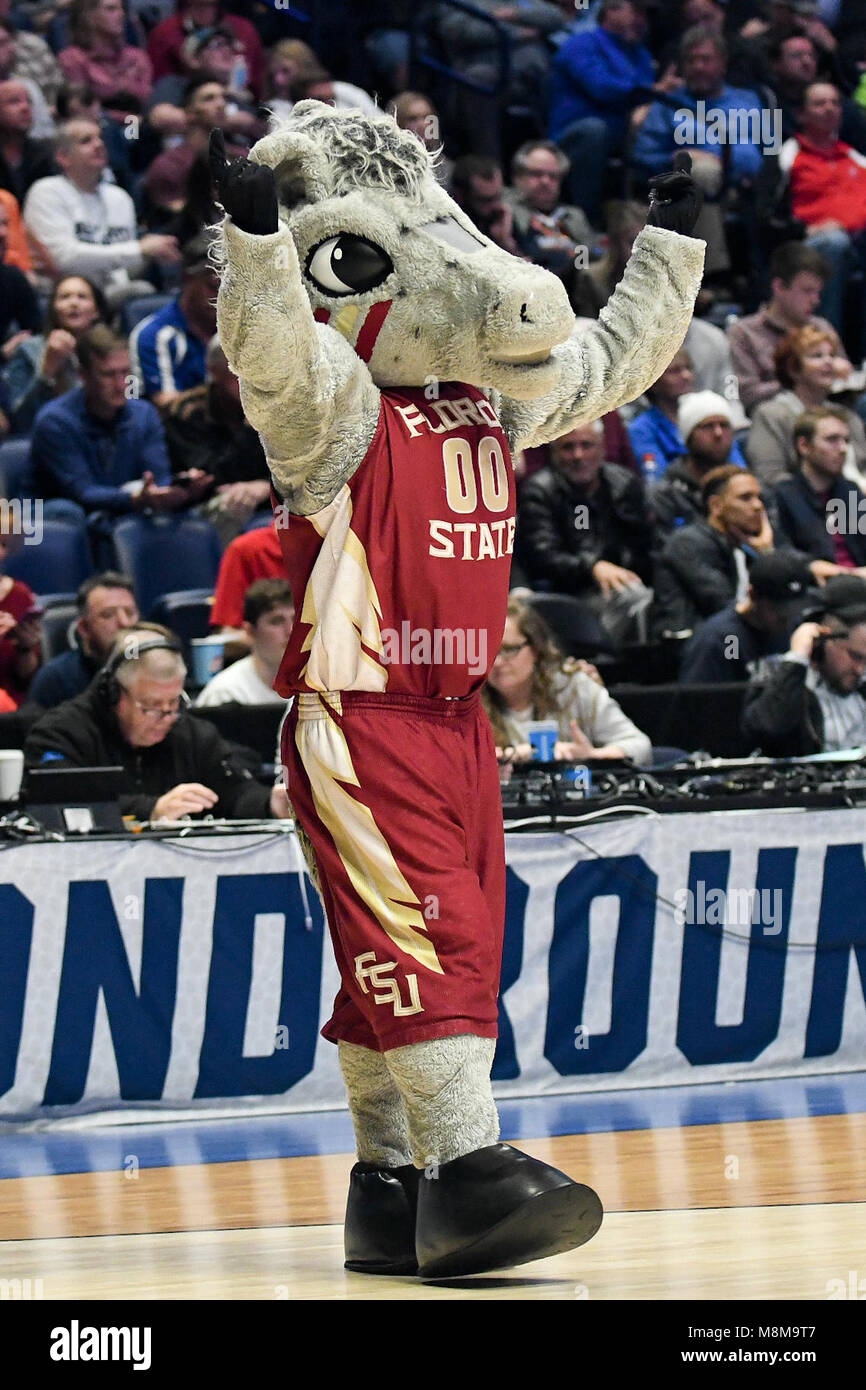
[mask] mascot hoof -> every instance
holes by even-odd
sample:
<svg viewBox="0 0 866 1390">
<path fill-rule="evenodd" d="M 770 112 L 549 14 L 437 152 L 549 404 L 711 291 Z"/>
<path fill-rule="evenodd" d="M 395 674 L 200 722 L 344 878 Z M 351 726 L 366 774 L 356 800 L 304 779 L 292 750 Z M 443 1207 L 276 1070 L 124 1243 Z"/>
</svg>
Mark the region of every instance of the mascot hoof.
<svg viewBox="0 0 866 1390">
<path fill-rule="evenodd" d="M 422 1180 L 419 1191 L 416 1239 L 419 1273 L 424 1278 L 443 1278 L 506 1268 L 564 1252 L 588 1241 L 600 1227 L 603 1214 L 600 1200 L 590 1188 L 573 1182 L 567 1175 L 500 1142 L 441 1165 L 435 1178 Z"/>
<path fill-rule="evenodd" d="M 345 1224 L 345 1267 L 353 1272 L 394 1275 L 418 1273 L 415 1249 L 415 1230 L 419 1172 L 412 1164 L 390 1169 L 367 1163 L 356 1163 L 351 1172 Z"/>
</svg>

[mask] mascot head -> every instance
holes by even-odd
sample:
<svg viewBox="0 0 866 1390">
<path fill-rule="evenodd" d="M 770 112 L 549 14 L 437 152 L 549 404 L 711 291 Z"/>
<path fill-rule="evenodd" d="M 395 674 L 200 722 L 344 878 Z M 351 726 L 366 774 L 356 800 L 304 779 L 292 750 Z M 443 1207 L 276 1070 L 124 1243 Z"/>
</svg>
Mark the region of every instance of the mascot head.
<svg viewBox="0 0 866 1390">
<path fill-rule="evenodd" d="M 557 371 L 550 351 L 570 335 L 575 321 L 562 283 L 547 271 L 509 255 L 484 236 L 435 180 L 431 157 L 418 139 L 388 116 L 370 117 L 307 100 L 296 105 L 289 119 L 256 144 L 249 158 L 274 170 L 281 224 L 289 229 L 297 248 L 303 280 L 317 320 L 329 323 L 351 343 L 379 386 L 424 385 L 431 377 L 466 382 L 526 400 L 545 395 L 555 384 Z"/>
</svg>

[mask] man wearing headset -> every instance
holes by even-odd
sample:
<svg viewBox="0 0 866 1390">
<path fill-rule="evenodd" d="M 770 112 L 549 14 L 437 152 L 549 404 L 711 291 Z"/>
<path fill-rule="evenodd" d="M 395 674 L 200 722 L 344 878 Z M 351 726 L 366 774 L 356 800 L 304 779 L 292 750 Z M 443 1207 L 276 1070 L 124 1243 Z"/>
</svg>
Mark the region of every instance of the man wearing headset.
<svg viewBox="0 0 866 1390">
<path fill-rule="evenodd" d="M 24 747 L 29 766 L 59 763 L 82 767 L 122 765 L 128 774 L 129 792 L 119 798 L 121 813 L 143 821 L 170 820 L 207 813 L 219 818 L 287 818 L 291 812 L 282 786 L 266 787 L 254 779 L 238 746 L 223 739 L 211 724 L 186 713 L 187 698 L 183 690 L 186 668 L 177 641 L 168 630 L 156 624 L 141 623 L 119 635 L 106 664 L 83 694 L 58 706 L 32 727 Z"/>
<path fill-rule="evenodd" d="M 769 756 L 792 757 L 866 746 L 866 701 L 863 684 L 866 673 L 866 604 L 821 613 L 817 621 L 805 621 L 793 631 L 788 650 L 766 679 L 758 680 L 747 694 L 742 729 Z"/>
</svg>

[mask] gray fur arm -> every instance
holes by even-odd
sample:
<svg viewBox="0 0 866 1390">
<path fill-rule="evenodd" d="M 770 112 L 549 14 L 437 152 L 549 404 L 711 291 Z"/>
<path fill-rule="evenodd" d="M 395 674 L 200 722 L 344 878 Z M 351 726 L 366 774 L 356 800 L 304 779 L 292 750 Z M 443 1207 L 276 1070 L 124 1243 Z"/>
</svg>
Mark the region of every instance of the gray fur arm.
<svg viewBox="0 0 866 1390">
<path fill-rule="evenodd" d="M 660 228 L 646 227 L 638 236 L 624 275 L 596 323 L 581 326 L 552 354 L 561 364 L 560 386 L 540 400 L 522 402 L 503 396 L 497 405 L 501 421 L 514 450 L 546 443 L 641 395 L 665 369 L 681 345 L 690 322 L 703 271 L 705 242 Z"/>
<path fill-rule="evenodd" d="M 303 284 L 295 244 L 286 227 L 266 237 L 245 233 L 227 219 L 223 227 L 226 262 L 218 299 L 218 330 L 229 365 L 240 379 L 244 412 L 261 437 L 275 487 L 292 511 L 307 515 L 327 505 L 364 459 L 377 426 L 381 398 L 366 366 L 336 331 L 315 321 Z"/>
</svg>

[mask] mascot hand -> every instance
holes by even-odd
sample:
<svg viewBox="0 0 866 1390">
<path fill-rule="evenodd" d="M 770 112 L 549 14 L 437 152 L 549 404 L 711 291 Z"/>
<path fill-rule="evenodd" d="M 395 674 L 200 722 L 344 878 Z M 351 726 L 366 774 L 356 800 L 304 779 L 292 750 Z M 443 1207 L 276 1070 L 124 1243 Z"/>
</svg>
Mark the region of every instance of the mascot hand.
<svg viewBox="0 0 866 1390">
<path fill-rule="evenodd" d="M 648 224 L 673 231 L 683 235 L 691 235 L 701 209 L 703 195 L 691 175 L 691 158 L 684 150 L 674 158 L 674 172 L 659 175 L 649 180 L 650 200 Z"/>
<path fill-rule="evenodd" d="M 211 171 L 219 200 L 226 212 L 241 230 L 256 235 L 269 235 L 279 230 L 277 197 L 273 172 L 269 167 L 257 164 L 244 158 L 229 160 L 226 155 L 225 140 L 222 130 L 215 130 L 211 133 L 209 154 Z"/>
</svg>

